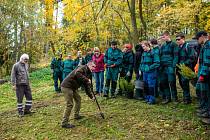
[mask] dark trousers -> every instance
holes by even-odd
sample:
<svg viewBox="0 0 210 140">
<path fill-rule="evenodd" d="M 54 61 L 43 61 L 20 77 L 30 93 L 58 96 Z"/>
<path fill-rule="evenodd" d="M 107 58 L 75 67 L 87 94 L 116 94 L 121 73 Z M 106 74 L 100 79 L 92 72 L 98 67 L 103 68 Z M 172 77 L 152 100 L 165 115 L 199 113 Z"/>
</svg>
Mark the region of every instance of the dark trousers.
<svg viewBox="0 0 210 140">
<path fill-rule="evenodd" d="M 55 91 L 61 91 L 60 86 L 58 86 L 58 79 L 60 81 L 60 85 L 62 83 L 63 79 L 63 77 L 62 72 L 55 72 L 53 73 L 54 85 Z"/>
<path fill-rule="evenodd" d="M 189 80 L 185 78 L 179 73 L 178 72 L 179 83 L 183 91 L 183 100 L 191 100 L 190 91 L 189 84 Z"/>
<path fill-rule="evenodd" d="M 106 82 L 104 90 L 104 95 L 108 95 L 107 96 L 109 95 L 109 91 L 110 85 L 111 83 L 111 95 L 112 97 L 115 93 L 116 88 L 117 84 L 117 82 L 116 81 L 112 81 L 109 79 L 107 79 Z"/>
<path fill-rule="evenodd" d="M 22 112 L 23 110 L 23 99 L 24 95 L 26 99 L 25 107 L 25 110 L 28 111 L 31 109 L 32 103 L 32 98 L 31 89 L 29 85 L 16 85 L 16 92 L 17 102 L 17 106 L 18 112 Z"/>
<path fill-rule="evenodd" d="M 207 83 L 205 82 L 200 82 L 199 79 L 196 85 L 196 94 L 198 95 L 199 101 L 199 107 L 201 107 L 203 109 L 207 110 L 208 106 L 208 96 L 207 98 L 208 92 L 208 88 L 209 88 Z"/>
<path fill-rule="evenodd" d="M 160 91 L 162 94 L 163 99 L 166 98 L 170 100 L 171 100 L 171 98 L 175 100 L 177 100 L 178 97 L 177 96 L 176 80 L 176 77 L 175 72 L 174 72 L 172 67 L 163 67 L 160 72 L 159 74 L 160 78 L 159 77 L 160 82 L 159 80 Z"/>
</svg>

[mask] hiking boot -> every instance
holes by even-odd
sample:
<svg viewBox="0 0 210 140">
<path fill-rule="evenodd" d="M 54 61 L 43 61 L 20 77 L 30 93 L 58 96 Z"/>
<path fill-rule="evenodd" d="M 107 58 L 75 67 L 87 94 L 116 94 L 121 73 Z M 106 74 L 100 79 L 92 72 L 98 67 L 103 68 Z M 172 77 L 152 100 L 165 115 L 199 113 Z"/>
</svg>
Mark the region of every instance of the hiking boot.
<svg viewBox="0 0 210 140">
<path fill-rule="evenodd" d="M 122 96 L 122 91 L 120 90 L 118 90 L 117 95 Z"/>
<path fill-rule="evenodd" d="M 135 97 L 136 101 L 137 100 L 143 101 L 145 99 L 142 97 Z"/>
<path fill-rule="evenodd" d="M 103 97 L 107 97 L 108 99 L 108 95 L 106 94 L 104 94 Z"/>
<path fill-rule="evenodd" d="M 74 128 L 76 126 L 72 124 L 62 124 L 61 127 L 64 128 L 69 128 L 67 129 L 71 128 Z"/>
<path fill-rule="evenodd" d="M 170 99 L 166 99 L 162 101 L 161 104 L 167 104 L 172 101 Z"/>
<path fill-rule="evenodd" d="M 116 98 L 115 94 L 113 92 L 111 95 L 111 98 Z"/>
<path fill-rule="evenodd" d="M 207 110 L 205 109 L 196 109 L 197 114 L 198 113 L 202 113 L 200 114 L 207 112 Z"/>
<path fill-rule="evenodd" d="M 58 90 L 54 91 L 58 94 L 61 92 Z"/>
<path fill-rule="evenodd" d="M 74 119 L 76 120 L 80 120 L 84 118 L 86 116 L 77 115 L 79 116 L 75 116 Z"/>
<path fill-rule="evenodd" d="M 190 100 L 184 100 L 183 102 L 185 105 L 190 104 L 193 102 Z"/>
<path fill-rule="evenodd" d="M 199 113 L 195 114 L 199 117 L 204 118 L 209 118 L 210 117 L 208 112 L 203 112 L 205 113 Z"/>
<path fill-rule="evenodd" d="M 24 110 L 24 115 L 31 114 L 35 113 L 29 110 Z"/>
<path fill-rule="evenodd" d="M 22 118 L 24 116 L 24 112 L 22 111 L 20 112 L 18 112 L 18 117 Z"/>
<path fill-rule="evenodd" d="M 178 105 L 179 104 L 179 100 L 177 99 L 176 98 L 173 102 L 174 105 Z"/>
<path fill-rule="evenodd" d="M 210 125 L 210 118 L 201 118 L 202 123 L 209 125 Z"/>
</svg>

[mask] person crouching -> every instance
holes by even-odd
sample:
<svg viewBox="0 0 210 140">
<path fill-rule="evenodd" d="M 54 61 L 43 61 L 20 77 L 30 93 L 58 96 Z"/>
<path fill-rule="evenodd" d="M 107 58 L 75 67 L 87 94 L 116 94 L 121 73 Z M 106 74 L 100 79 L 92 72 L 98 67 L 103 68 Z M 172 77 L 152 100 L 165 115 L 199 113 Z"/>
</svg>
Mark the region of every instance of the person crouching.
<svg viewBox="0 0 210 140">
<path fill-rule="evenodd" d="M 79 113 L 81 105 L 81 98 L 77 91 L 79 87 L 83 85 L 85 88 L 86 94 L 93 100 L 95 100 L 91 92 L 92 84 L 91 86 L 92 70 L 95 69 L 95 65 L 93 62 L 89 62 L 85 65 L 81 65 L 79 66 L 68 75 L 61 84 L 61 90 L 64 94 L 65 102 L 66 100 L 66 107 L 64 111 L 62 123 L 62 128 L 72 128 L 76 126 L 72 124 L 69 124 L 69 119 L 73 105 L 74 104 L 73 101 L 73 99 L 75 103 L 74 112 L 74 117 L 77 121 L 78 120 L 83 118 L 83 116 L 80 116 Z"/>
</svg>

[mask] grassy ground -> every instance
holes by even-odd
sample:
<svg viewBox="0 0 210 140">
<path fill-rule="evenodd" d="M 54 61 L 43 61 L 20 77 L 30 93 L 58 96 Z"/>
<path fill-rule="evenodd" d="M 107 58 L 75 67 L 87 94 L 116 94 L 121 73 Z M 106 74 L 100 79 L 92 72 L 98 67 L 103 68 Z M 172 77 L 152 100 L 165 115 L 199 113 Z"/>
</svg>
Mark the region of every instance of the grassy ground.
<svg viewBox="0 0 210 140">
<path fill-rule="evenodd" d="M 85 118 L 79 121 L 71 119 L 71 123 L 75 124 L 76 128 L 67 130 L 60 127 L 60 123 L 65 105 L 63 96 L 55 96 L 53 89 L 53 83 L 49 74 L 50 70 L 47 68 L 31 73 L 31 79 L 32 90 L 34 101 L 33 110 L 35 113 L 30 116 L 25 116 L 22 118 L 18 118 L 16 112 L 16 99 L 14 91 L 11 90 L 11 86 L 8 84 L 0 85 L 0 139 L 15 140 L 50 140 L 54 139 L 56 140 L 65 139 L 63 140 L 72 139 L 84 140 L 103 139 L 128 139 L 132 140 L 137 139 L 146 139 L 153 140 L 164 139 L 168 140 L 170 139 L 174 140 L 179 139 L 188 140 L 197 139 L 209 139 L 210 135 L 210 128 L 201 124 L 195 113 L 195 102 L 191 105 L 185 105 L 181 103 L 176 106 L 172 103 L 165 105 L 155 104 L 157 105 L 148 105 L 142 102 L 135 100 L 127 99 L 123 97 L 119 97 L 116 99 L 109 99 L 107 100 L 99 96 L 98 99 L 106 118 L 105 120 L 101 119 L 100 117 L 95 103 L 91 102 L 85 94 L 81 91 L 82 101 L 81 115 L 85 115 Z M 179 89 L 179 95 L 181 92 Z"/>
</svg>

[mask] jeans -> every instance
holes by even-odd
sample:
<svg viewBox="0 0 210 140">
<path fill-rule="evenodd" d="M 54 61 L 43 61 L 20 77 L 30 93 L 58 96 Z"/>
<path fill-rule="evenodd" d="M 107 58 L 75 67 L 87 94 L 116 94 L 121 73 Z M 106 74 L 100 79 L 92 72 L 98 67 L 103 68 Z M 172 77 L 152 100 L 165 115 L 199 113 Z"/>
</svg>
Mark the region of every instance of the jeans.
<svg viewBox="0 0 210 140">
<path fill-rule="evenodd" d="M 100 71 L 102 72 L 94 72 L 94 76 L 96 84 L 96 92 L 98 93 L 102 93 L 103 92 L 104 82 L 104 71 Z"/>
<path fill-rule="evenodd" d="M 145 90 L 146 94 L 146 95 L 150 95 L 155 96 L 156 91 L 155 91 L 157 83 L 157 72 L 155 71 L 151 72 L 143 72 L 143 79 L 145 86 L 145 88 L 148 90 Z"/>
</svg>

